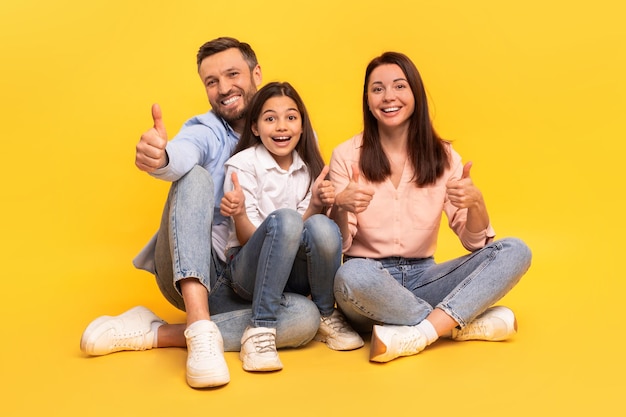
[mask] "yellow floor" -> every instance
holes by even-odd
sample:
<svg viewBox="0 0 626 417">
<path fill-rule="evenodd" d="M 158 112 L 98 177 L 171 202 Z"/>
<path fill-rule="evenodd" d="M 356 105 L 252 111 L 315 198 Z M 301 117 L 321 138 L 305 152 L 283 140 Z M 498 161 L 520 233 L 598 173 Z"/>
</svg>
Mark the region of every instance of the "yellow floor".
<svg viewBox="0 0 626 417">
<path fill-rule="evenodd" d="M 599 280 L 587 287 L 566 283 L 588 273 L 578 260 L 585 254 L 569 253 L 566 259 L 553 257 L 549 249 L 535 242 L 535 261 L 526 277 L 502 302 L 516 310 L 520 332 L 510 341 L 497 343 L 440 341 L 416 356 L 376 365 L 368 362 L 368 346 L 352 352 L 334 352 L 316 341 L 301 349 L 280 351 L 285 370 L 270 374 L 254 374 L 243 372 L 237 353 L 226 353 L 232 382 L 223 388 L 197 391 L 186 386 L 184 370 L 186 352 L 182 349 L 163 349 L 140 352 L 127 352 L 88 359 L 79 351 L 79 335 L 90 320 L 101 314 L 116 314 L 135 304 L 145 304 L 170 322 L 184 321 L 184 316 L 163 301 L 149 275 L 133 270 L 119 252 L 108 261 L 99 260 L 99 271 L 88 266 L 94 256 L 75 247 L 69 263 L 56 262 L 44 256 L 31 263 L 22 275 L 3 283 L 5 299 L 35 300 L 31 305 L 22 304 L 11 310 L 2 307 L 5 320 L 1 353 L 3 398 L 0 415 L 101 416 L 157 416 L 214 413 L 291 416 L 409 415 L 436 413 L 442 415 L 511 416 L 590 415 L 604 409 L 612 416 L 624 409 L 621 400 L 626 387 L 620 317 L 604 317 L 597 308 L 618 306 L 621 295 Z M 594 276 L 610 280 L 612 270 L 595 269 Z M 559 278 L 561 285 L 550 283 Z"/>
<path fill-rule="evenodd" d="M 8 0 L 0 2 L 0 177 L 3 181 L 0 205 L 0 321 L 0 417 L 43 416 L 359 416 L 625 416 L 626 369 L 623 315 L 626 284 L 623 265 L 626 224 L 623 219 L 626 87 L 626 32 L 623 27 L 626 4 L 613 0 L 591 2 L 530 0 L 523 2 L 403 1 L 384 4 L 377 0 L 303 2 L 242 0 L 235 2 L 77 1 Z M 226 353 L 233 380 L 225 388 L 195 391 L 185 383 L 185 350 L 164 349 L 87 358 L 78 349 L 84 326 L 101 314 L 116 314 L 142 303 L 171 323 L 185 318 L 164 301 L 150 275 L 132 268 L 131 260 L 157 226 L 168 185 L 150 178 L 133 167 L 134 146 L 150 122 L 150 104 L 160 102 L 168 131 L 172 136 L 187 117 L 207 110 L 206 98 L 196 74 L 194 55 L 202 42 L 225 34 L 249 41 L 258 52 L 266 82 L 285 79 L 296 86 L 306 102 L 326 160 L 335 145 L 361 130 L 361 77 L 368 60 L 386 49 L 405 52 L 416 61 L 426 83 L 435 126 L 467 160 L 473 160 L 472 177 L 484 193 L 498 237 L 515 236 L 524 239 L 533 251 L 533 266 L 517 287 L 502 302 L 516 311 L 520 332 L 510 341 L 499 343 L 441 341 L 416 356 L 381 364 L 368 363 L 368 346 L 354 352 L 334 352 L 315 342 L 302 349 L 280 352 L 285 369 L 275 374 L 244 373 L 236 353 Z M 457 241 L 444 231 L 436 256 L 440 261 L 463 253 Z"/>
</svg>

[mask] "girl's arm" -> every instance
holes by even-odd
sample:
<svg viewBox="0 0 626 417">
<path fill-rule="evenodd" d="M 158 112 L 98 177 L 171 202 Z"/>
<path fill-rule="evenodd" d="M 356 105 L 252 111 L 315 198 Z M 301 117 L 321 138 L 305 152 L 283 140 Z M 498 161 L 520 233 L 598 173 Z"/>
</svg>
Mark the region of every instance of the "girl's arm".
<svg viewBox="0 0 626 417">
<path fill-rule="evenodd" d="M 233 187 L 232 191 L 225 192 L 220 205 L 220 211 L 222 215 L 231 217 L 235 226 L 236 235 L 239 242 L 242 246 L 248 241 L 256 229 L 256 227 L 249 219 L 246 209 L 244 192 L 239 182 L 238 177 L 236 172 L 232 172 L 231 177 Z"/>
<path fill-rule="evenodd" d="M 330 181 L 325 179 L 329 171 L 329 167 L 325 165 L 320 174 L 314 182 L 310 190 L 311 196 L 309 205 L 303 215 L 304 220 L 315 214 L 319 214 L 323 211 L 324 207 L 329 207 L 333 205 L 335 200 L 335 191 L 334 187 Z"/>
</svg>

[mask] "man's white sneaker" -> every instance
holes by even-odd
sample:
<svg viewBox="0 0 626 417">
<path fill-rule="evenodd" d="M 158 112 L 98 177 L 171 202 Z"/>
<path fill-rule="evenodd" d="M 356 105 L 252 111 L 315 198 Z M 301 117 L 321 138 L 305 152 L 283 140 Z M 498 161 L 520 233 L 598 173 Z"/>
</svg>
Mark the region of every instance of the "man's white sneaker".
<svg viewBox="0 0 626 417">
<path fill-rule="evenodd" d="M 276 332 L 276 328 L 254 327 L 247 327 L 243 334 L 241 341 L 240 359 L 243 361 L 243 369 L 247 371 L 275 371 L 280 370 L 284 367 L 278 355 L 275 342 Z"/>
<path fill-rule="evenodd" d="M 97 356 L 122 351 L 139 351 L 153 348 L 154 334 L 153 323 L 165 324 L 165 322 L 144 306 L 137 306 L 117 316 L 101 316 L 90 323 L 82 334 L 80 345 L 81 350 L 88 355 Z"/>
<path fill-rule="evenodd" d="M 517 324 L 514 313 L 509 308 L 502 306 L 496 306 L 488 309 L 477 317 L 464 328 L 460 330 L 456 328 L 452 330 L 452 339 L 458 341 L 478 340 L 491 341 L 503 341 L 517 332 Z"/>
<path fill-rule="evenodd" d="M 341 312 L 335 309 L 331 315 L 327 317 L 322 317 L 319 328 L 314 338 L 316 341 L 325 342 L 330 349 L 337 350 L 352 350 L 360 348 L 364 345 L 364 341 L 357 332 L 352 329 Z"/>
<path fill-rule="evenodd" d="M 187 363 L 187 381 L 190 386 L 195 388 L 214 387 L 227 384 L 230 380 L 229 371 L 224 357 L 223 340 L 220 332 L 216 324 L 209 320 L 199 320 L 188 326 L 184 333 L 186 340 L 188 352 Z"/>
<path fill-rule="evenodd" d="M 427 339 L 416 326 L 374 325 L 371 338 L 370 357 L 370 361 L 377 362 L 387 362 L 402 356 L 408 356 L 417 354 L 427 346 Z"/>
</svg>

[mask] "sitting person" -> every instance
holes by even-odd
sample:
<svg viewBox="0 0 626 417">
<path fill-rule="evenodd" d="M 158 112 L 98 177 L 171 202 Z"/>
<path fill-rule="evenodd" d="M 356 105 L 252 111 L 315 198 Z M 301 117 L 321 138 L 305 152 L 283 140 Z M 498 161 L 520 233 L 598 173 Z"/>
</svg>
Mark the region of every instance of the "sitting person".
<svg viewBox="0 0 626 417">
<path fill-rule="evenodd" d="M 341 238 L 337 225 L 324 214 L 324 207 L 334 203 L 334 187 L 325 177 L 329 171 L 323 162 L 305 106 L 295 89 L 289 83 L 270 83 L 258 91 L 252 101 L 244 130 L 233 156 L 226 162 L 226 177 L 221 205 L 221 213 L 232 218 L 227 247 L 227 261 L 234 291 L 243 298 L 252 300 L 252 317 L 242 337 L 240 356 L 246 371 L 268 371 L 279 370 L 283 367 L 275 347 L 275 340 L 279 305 L 284 291 L 310 296 L 319 310 L 321 321 L 315 339 L 325 342 L 333 350 L 349 350 L 361 347 L 364 341 L 346 322 L 342 314 L 334 307 L 333 284 L 335 273 L 341 262 Z"/>
<path fill-rule="evenodd" d="M 252 314 L 251 303 L 235 294 L 224 276 L 226 268 L 225 246 L 228 235 L 228 219 L 221 215 L 219 204 L 223 195 L 224 165 L 238 143 L 250 102 L 262 80 L 260 67 L 251 45 L 224 36 L 201 45 L 197 55 L 197 70 L 213 110 L 187 121 L 177 135 L 169 142 L 159 106 L 154 104 L 152 111 L 154 126 L 143 134 L 136 148 L 136 167 L 156 178 L 172 182 L 159 231 L 134 261 L 135 266 L 154 274 L 159 288 L 167 300 L 175 307 L 186 312 L 186 323 L 168 324 L 144 306 L 135 307 L 117 316 L 102 316 L 91 322 L 82 334 L 80 349 L 88 355 L 102 355 L 122 351 L 139 351 L 159 347 L 187 347 L 187 383 L 194 388 L 213 387 L 227 384 L 231 377 L 222 351 L 239 351 L 241 338 Z M 299 294 L 284 294 L 276 308 L 276 347 L 300 347 L 312 340 L 319 328 L 320 318 L 318 310 L 311 300 Z"/>
<path fill-rule="evenodd" d="M 338 191 L 330 215 L 339 225 L 343 239 L 344 262 L 337 272 L 334 289 L 337 304 L 357 331 L 371 331 L 370 361 L 386 362 L 399 357 L 417 354 L 443 335 L 456 340 L 504 340 L 516 332 L 516 320 L 512 311 L 504 306 L 491 307 L 513 288 L 530 266 L 531 252 L 521 240 L 514 238 L 496 240 L 482 194 L 470 177 L 471 162 L 464 164 L 450 143 L 440 138 L 431 124 L 424 87 L 417 68 L 405 54 L 386 52 L 370 62 L 366 69 L 363 92 L 364 132 L 335 147 L 330 161 L 330 178 Z M 449 225 L 470 254 L 442 263 L 435 263 L 434 258 L 442 212 L 446 214 Z"/>
</svg>

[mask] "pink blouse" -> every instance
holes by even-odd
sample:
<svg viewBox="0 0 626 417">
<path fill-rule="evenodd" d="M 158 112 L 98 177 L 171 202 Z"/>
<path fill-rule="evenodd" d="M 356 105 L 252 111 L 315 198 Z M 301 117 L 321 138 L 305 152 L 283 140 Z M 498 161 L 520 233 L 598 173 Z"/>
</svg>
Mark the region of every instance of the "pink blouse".
<svg viewBox="0 0 626 417">
<path fill-rule="evenodd" d="M 348 213 L 350 236 L 343 236 L 343 252 L 348 256 L 374 258 L 397 257 L 412 258 L 426 258 L 435 254 L 442 213 L 446 213 L 449 226 L 459 238 L 464 247 L 470 251 L 480 249 L 493 240 L 495 233 L 490 223 L 486 229 L 479 232 L 470 232 L 465 227 L 468 209 L 458 209 L 448 201 L 446 193 L 446 184 L 450 177 L 461 178 L 463 166 L 460 155 L 453 149 L 451 145 L 447 145 L 451 161 L 451 168 L 445 171 L 435 184 L 421 188 L 411 181 L 414 172 L 411 164 L 406 162 L 399 186 L 395 188 L 389 179 L 379 184 L 368 184 L 375 188 L 375 194 L 367 209 L 357 215 Z M 336 147 L 333 151 L 330 163 L 330 177 L 337 191 L 341 192 L 349 183 L 352 173 L 352 164 L 359 162 L 362 135 L 360 134 Z M 359 182 L 366 181 L 361 174 Z"/>
</svg>

